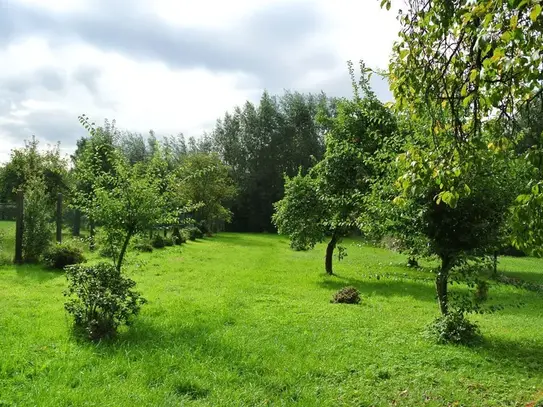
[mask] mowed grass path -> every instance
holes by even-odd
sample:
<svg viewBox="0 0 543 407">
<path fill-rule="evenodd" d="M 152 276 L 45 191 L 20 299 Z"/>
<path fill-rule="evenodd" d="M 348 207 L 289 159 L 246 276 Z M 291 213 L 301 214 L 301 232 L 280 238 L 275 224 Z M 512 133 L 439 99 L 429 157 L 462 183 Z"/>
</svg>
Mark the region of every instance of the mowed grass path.
<svg viewBox="0 0 543 407">
<path fill-rule="evenodd" d="M 131 254 L 127 273 L 138 282 L 138 288 L 149 301 L 131 327 L 112 341 L 93 344 L 78 341 L 70 336 L 70 322 L 63 309 L 64 274 L 35 267 L 0 267 L 0 406 L 392 406 L 523 406 L 543 395 L 543 299 L 540 294 L 505 286 L 491 288 L 491 299 L 509 306 L 497 314 L 476 316 L 486 340 L 475 348 L 434 345 L 422 337 L 423 328 L 437 315 L 431 272 L 406 269 L 404 257 L 381 249 L 363 247 L 355 241 L 347 241 L 348 257 L 335 265 L 337 276 L 329 277 L 323 273 L 324 244 L 309 252 L 291 252 L 287 239 L 275 235 L 223 234 L 210 239 L 140 255 Z M 504 267 L 543 283 L 542 260 L 529 259 L 505 259 Z M 341 305 L 329 303 L 334 291 L 346 285 L 354 285 L 362 291 L 361 305 Z"/>
</svg>

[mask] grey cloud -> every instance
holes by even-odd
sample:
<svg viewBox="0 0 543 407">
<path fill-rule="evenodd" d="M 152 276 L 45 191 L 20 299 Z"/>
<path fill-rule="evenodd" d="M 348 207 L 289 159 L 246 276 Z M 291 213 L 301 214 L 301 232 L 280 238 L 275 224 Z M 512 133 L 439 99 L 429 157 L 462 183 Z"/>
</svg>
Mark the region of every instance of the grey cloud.
<svg viewBox="0 0 543 407">
<path fill-rule="evenodd" d="M 7 43 L 24 36 L 38 34 L 51 40 L 79 39 L 105 50 L 117 51 L 136 59 L 161 60 L 173 68 L 205 67 L 215 71 L 244 72 L 258 76 L 265 87 L 281 86 L 286 87 L 294 86 L 297 78 L 304 74 L 308 63 L 326 67 L 338 62 L 332 50 L 322 49 L 308 50 L 304 46 L 307 40 L 321 31 L 327 20 L 315 10 L 314 6 L 306 2 L 283 2 L 265 7 L 246 17 L 233 29 L 227 31 L 191 28 L 181 28 L 170 25 L 149 14 L 145 14 L 143 7 L 133 10 L 127 7 L 120 13 L 118 8 L 98 7 L 92 12 L 83 14 L 77 13 L 68 15 L 38 10 L 15 3 L 0 16 L 0 42 Z M 303 49 L 307 53 L 299 59 L 297 49 Z"/>
<path fill-rule="evenodd" d="M 50 110 L 31 111 L 25 118 L 24 122 L 14 122 L 4 123 L 0 125 L 0 133 L 9 135 L 12 139 L 22 141 L 20 140 L 28 139 L 33 135 L 49 144 L 53 144 L 60 142 L 62 147 L 71 147 L 76 144 L 76 140 L 85 135 L 85 131 L 79 123 L 77 118 L 72 114 L 62 110 Z"/>
<path fill-rule="evenodd" d="M 85 86 L 90 93 L 95 95 L 99 93 L 98 85 L 98 81 L 101 75 L 101 71 L 98 67 L 92 66 L 80 66 L 72 73 L 72 77 L 78 82 Z"/>
<path fill-rule="evenodd" d="M 29 75 L 24 77 L 18 76 L 7 77 L 0 81 L 0 84 L 3 89 L 17 95 L 24 97 L 31 88 L 42 87 L 50 91 L 58 92 L 66 88 L 67 84 L 67 77 L 66 72 L 50 67 L 44 67 L 36 70 Z"/>
</svg>

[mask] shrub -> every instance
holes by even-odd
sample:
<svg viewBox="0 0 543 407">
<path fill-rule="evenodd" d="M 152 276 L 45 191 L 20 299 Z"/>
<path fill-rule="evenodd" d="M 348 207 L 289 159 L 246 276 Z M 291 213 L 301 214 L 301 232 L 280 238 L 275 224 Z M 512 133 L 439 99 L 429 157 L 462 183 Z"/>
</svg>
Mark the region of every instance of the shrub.
<svg viewBox="0 0 543 407">
<path fill-rule="evenodd" d="M 174 244 L 179 245 L 186 243 L 186 237 L 184 237 L 178 228 L 174 228 L 173 232 L 172 233 L 172 237 Z"/>
<path fill-rule="evenodd" d="M 428 326 L 426 333 L 428 338 L 434 340 L 438 343 L 443 344 L 450 343 L 467 345 L 472 344 L 480 338 L 480 332 L 477 324 L 473 323 L 466 319 L 463 313 L 459 312 L 452 312 L 446 315 L 443 315 L 437 318 Z"/>
<path fill-rule="evenodd" d="M 503 247 L 498 251 L 498 254 L 503 256 L 520 257 L 526 257 L 526 253 L 522 251 L 511 245 L 507 245 Z"/>
<path fill-rule="evenodd" d="M 108 258 L 112 258 L 116 256 L 116 250 L 111 246 L 107 244 L 100 244 L 99 248 L 99 254 L 101 257 Z"/>
<path fill-rule="evenodd" d="M 487 300 L 488 298 L 489 285 L 486 281 L 482 281 L 482 280 L 477 282 L 476 289 L 474 294 L 476 302 L 483 302 Z"/>
<path fill-rule="evenodd" d="M 153 251 L 153 247 L 151 243 L 147 241 L 142 241 L 134 244 L 134 249 L 141 252 L 151 252 Z"/>
<path fill-rule="evenodd" d="M 23 260 L 30 263 L 40 261 L 43 255 L 47 250 L 51 243 L 53 234 L 52 229 L 53 209 L 46 191 L 46 187 L 42 178 L 34 177 L 28 181 L 25 189 L 24 200 L 24 209 L 23 220 L 24 224 L 23 241 Z"/>
<path fill-rule="evenodd" d="M 187 235 L 188 239 L 192 241 L 203 238 L 204 236 L 202 232 L 197 226 L 191 225 L 192 226 L 187 226 L 184 230 Z"/>
<path fill-rule="evenodd" d="M 125 277 L 112 264 L 100 263 L 92 266 L 75 265 L 66 267 L 66 274 L 68 282 L 68 288 L 63 294 L 70 299 L 65 303 L 65 308 L 73 317 L 76 330 L 84 332 L 89 339 L 96 340 L 114 335 L 120 325 L 129 323 L 131 317 L 138 314 L 141 306 L 146 302 L 138 292 L 132 291 L 136 283 L 132 280 Z"/>
<path fill-rule="evenodd" d="M 151 241 L 151 245 L 155 248 L 164 248 L 166 244 L 165 245 L 165 240 L 163 236 L 160 234 L 155 234 L 152 239 Z"/>
<path fill-rule="evenodd" d="M 82 263 L 86 260 L 81 249 L 72 243 L 57 243 L 48 250 L 44 256 L 44 261 L 47 266 L 52 268 L 59 269 L 64 269 L 65 266 L 72 265 Z"/>
<path fill-rule="evenodd" d="M 331 302 L 336 303 L 358 304 L 360 301 L 360 294 L 356 287 L 348 286 L 343 288 L 336 292 Z"/>
<path fill-rule="evenodd" d="M 200 221 L 197 227 L 201 232 L 203 237 L 204 236 L 211 236 L 211 231 L 207 225 L 205 221 Z"/>
<path fill-rule="evenodd" d="M 175 242 L 173 237 L 166 237 L 165 236 L 164 241 L 165 246 L 169 247 L 174 246 Z"/>
</svg>

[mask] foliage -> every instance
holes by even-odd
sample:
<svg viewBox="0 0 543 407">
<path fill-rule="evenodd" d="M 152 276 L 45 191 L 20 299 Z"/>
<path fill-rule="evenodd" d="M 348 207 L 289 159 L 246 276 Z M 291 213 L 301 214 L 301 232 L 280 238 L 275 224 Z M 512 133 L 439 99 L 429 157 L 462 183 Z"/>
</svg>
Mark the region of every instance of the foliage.
<svg viewBox="0 0 543 407">
<path fill-rule="evenodd" d="M 95 127 L 94 123 L 89 123 L 89 119 L 84 114 L 78 118 L 90 135 L 81 139 L 77 142 L 77 149 L 72 157 L 74 167 L 72 175 L 74 182 L 71 205 L 89 218 L 90 234 L 90 247 L 94 248 L 94 241 L 96 216 L 94 212 L 96 205 L 96 191 L 100 188 L 108 190 L 113 189 L 117 168 L 118 154 L 115 149 L 114 143 L 118 133 L 114 120 L 112 124 L 105 120 L 103 127 Z M 112 252 L 111 247 L 107 251 Z"/>
<path fill-rule="evenodd" d="M 57 269 L 63 269 L 67 266 L 82 263 L 86 260 L 81 249 L 73 243 L 56 243 L 44 254 L 44 263 L 49 267 Z"/>
<path fill-rule="evenodd" d="M 273 96 L 264 91 L 258 105 L 248 102 L 229 113 L 219 120 L 210 136 L 211 148 L 218 153 L 222 161 L 229 167 L 238 191 L 231 208 L 233 215 L 230 230 L 256 232 L 269 231 L 274 229 L 271 219 L 274 210 L 273 204 L 282 198 L 284 174 L 290 177 L 296 176 L 301 166 L 303 173 L 314 165 L 315 161 L 321 159 L 324 149 L 324 134 L 326 127 L 316 119 L 319 111 L 324 110 L 323 115 L 333 116 L 335 107 L 335 99 L 327 97 L 323 94 L 315 95 L 288 91 L 280 96 Z"/>
<path fill-rule="evenodd" d="M 90 139 L 86 143 L 76 162 L 78 177 L 81 183 L 80 192 L 76 201 L 78 206 L 93 220 L 99 220 L 104 231 L 106 251 L 111 257 L 118 270 L 120 270 L 131 239 L 136 234 L 145 232 L 162 222 L 168 223 L 172 220 L 170 195 L 164 192 L 173 188 L 169 188 L 171 177 L 161 176 L 157 171 L 161 169 L 161 153 L 158 149 L 151 160 L 151 165 L 147 168 L 142 162 L 131 166 L 123 156 L 112 146 L 116 131 L 114 127 L 96 128 L 83 115 L 79 120 L 90 133 Z"/>
<path fill-rule="evenodd" d="M 158 187 L 154 179 L 150 179 L 141 172 L 139 165 L 130 168 L 123 159 L 119 158 L 116 164 L 116 177 L 105 182 L 109 189 L 101 185 L 95 190 L 95 204 L 91 211 L 93 218 L 99 219 L 106 236 L 107 247 L 112 251 L 112 259 L 116 266 L 120 270 L 131 238 L 136 234 L 145 232 L 156 225 L 164 216 L 164 201 L 158 191 Z"/>
<path fill-rule="evenodd" d="M 459 312 L 452 312 L 445 315 L 442 315 L 434 320 L 428 327 L 426 333 L 429 338 L 434 340 L 440 344 L 445 344 L 449 343 L 467 345 L 473 344 L 480 339 L 480 332 L 478 326 L 466 319 L 463 313 Z"/>
<path fill-rule="evenodd" d="M 171 237 L 165 237 L 164 240 L 164 245 L 167 247 L 171 247 L 175 245 L 175 239 Z"/>
<path fill-rule="evenodd" d="M 91 340 L 97 340 L 114 335 L 119 326 L 130 322 L 130 318 L 138 314 L 141 306 L 146 302 L 138 292 L 132 291 L 136 284 L 133 280 L 123 276 L 119 270 L 112 265 L 105 263 L 101 263 L 91 266 L 74 265 L 66 267 L 66 275 L 68 282 L 68 287 L 64 294 L 68 298 L 64 308 L 73 316 L 76 328 L 84 331 Z"/>
<path fill-rule="evenodd" d="M 193 225 L 189 225 L 183 229 L 181 233 L 189 240 L 194 241 L 197 239 L 202 239 L 204 236 L 202 232 L 197 226 Z"/>
<path fill-rule="evenodd" d="M 370 193 L 372 186 L 386 169 L 382 162 L 384 153 L 396 130 L 395 118 L 370 89 L 368 71 L 362 62 L 360 81 L 355 81 L 353 67 L 349 65 L 353 84 L 354 94 L 353 100 L 342 99 L 337 102 L 335 116 L 331 117 L 325 112 L 319 116 L 319 121 L 326 130 L 324 157 L 310 170 L 309 175 L 286 178 L 284 198 L 275 204 L 276 214 L 273 219 L 280 231 L 289 235 L 292 247 L 298 249 L 309 249 L 324 237 L 325 233 L 331 233 L 331 239 L 326 253 L 325 266 L 327 273 L 332 274 L 332 256 L 335 248 L 343 236 L 356 227 L 361 214 L 366 211 L 365 198 Z M 340 258 L 346 254 L 342 250 Z"/>
<path fill-rule="evenodd" d="M 33 177 L 26 182 L 24 192 L 24 205 L 23 222 L 24 226 L 23 237 L 23 261 L 28 262 L 36 262 L 40 261 L 42 257 L 50 246 L 53 235 L 52 229 L 53 212 L 53 208 L 48 196 L 45 183 L 41 177 Z"/>
<path fill-rule="evenodd" d="M 300 171 L 297 176 L 290 178 L 285 175 L 284 197 L 279 201 L 274 204 L 275 210 L 272 220 L 278 230 L 278 233 L 289 236 L 291 247 L 296 250 L 306 250 L 311 249 L 319 242 L 323 240 L 326 230 L 323 224 L 324 213 L 323 203 L 317 191 L 318 185 L 315 179 L 308 175 L 303 176 Z"/>
<path fill-rule="evenodd" d="M 389 72 L 396 108 L 407 113 L 418 134 L 433 140 L 433 148 L 411 145 L 401 159 L 406 165 L 400 182 L 404 192 L 432 186 L 435 190 L 435 199 L 453 207 L 463 198 L 470 195 L 473 188 L 467 175 L 487 167 L 488 151 L 499 156 L 516 150 L 515 145 L 522 139 L 522 128 L 536 128 L 531 124 L 540 120 L 536 116 L 523 114 L 542 96 L 543 86 L 540 75 L 541 67 L 540 51 L 543 47 L 541 1 L 511 0 L 483 0 L 451 2 L 447 0 L 422 1 L 410 0 L 408 12 L 399 16 L 402 27 L 394 47 Z M 525 193 L 520 196 L 513 220 L 515 244 L 524 249 L 541 247 L 537 220 L 540 178 L 536 176 Z M 536 158 L 539 144 L 536 140 L 527 159 Z M 382 0 L 382 6 L 390 7 L 390 1 Z"/>
<path fill-rule="evenodd" d="M 336 303 L 356 304 L 360 303 L 360 294 L 356 287 L 348 286 L 341 289 L 335 293 L 331 302 Z"/>
<path fill-rule="evenodd" d="M 26 185 L 34 178 L 38 177 L 42 179 L 45 186 L 45 192 L 49 201 L 52 203 L 56 201 L 57 194 L 67 192 L 68 188 L 67 171 L 67 162 L 61 156 L 58 144 L 43 151 L 38 150 L 39 143 L 34 136 L 30 141 L 25 141 L 25 147 L 12 150 L 10 160 L 4 165 L 0 174 L 0 202 L 15 201 L 16 192 L 21 189 L 25 189 Z"/>
<path fill-rule="evenodd" d="M 142 252 L 151 252 L 153 251 L 153 247 L 152 242 L 148 239 L 141 237 L 136 237 L 133 242 L 133 246 L 135 250 Z"/>
<path fill-rule="evenodd" d="M 189 154 L 183 161 L 179 169 L 180 185 L 180 195 L 190 202 L 196 202 L 201 203 L 200 207 L 194 211 L 193 217 L 202 224 L 206 229 L 215 231 L 217 223 L 228 222 L 231 220 L 231 212 L 226 206 L 234 197 L 237 192 L 230 174 L 230 169 L 222 162 L 217 154 L 213 154 L 195 153 L 196 154 Z"/>
<path fill-rule="evenodd" d="M 151 240 L 151 244 L 153 248 L 164 248 L 166 245 L 164 237 L 161 234 L 157 233 L 155 234 L 154 234 Z"/>
<path fill-rule="evenodd" d="M 475 296 L 475 301 L 480 302 L 486 301 L 488 298 L 489 285 L 487 281 L 482 280 L 477 283 L 476 287 Z"/>
</svg>

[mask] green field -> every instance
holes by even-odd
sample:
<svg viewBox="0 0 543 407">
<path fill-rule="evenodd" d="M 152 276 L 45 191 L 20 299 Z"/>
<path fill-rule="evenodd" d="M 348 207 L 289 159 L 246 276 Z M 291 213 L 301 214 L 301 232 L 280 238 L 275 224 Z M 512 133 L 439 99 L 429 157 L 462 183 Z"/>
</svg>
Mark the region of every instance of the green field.
<svg viewBox="0 0 543 407">
<path fill-rule="evenodd" d="M 129 255 L 127 273 L 138 282 L 138 288 L 149 301 L 130 328 L 122 330 L 115 340 L 94 344 L 74 339 L 70 333 L 70 321 L 63 309 L 64 274 L 32 266 L 0 266 L 0 406 L 438 406 L 522 406 L 543 396 L 543 298 L 537 293 L 506 286 L 491 287 L 491 300 L 507 306 L 497 314 L 474 316 L 484 335 L 484 342 L 474 347 L 435 345 L 424 338 L 423 329 L 438 313 L 430 270 L 409 270 L 405 257 L 382 249 L 365 247 L 353 239 L 346 242 L 348 257 L 336 265 L 337 276 L 329 277 L 323 273 L 323 244 L 310 252 L 291 252 L 286 239 L 276 235 L 225 234 L 148 254 Z M 502 269 L 515 276 L 543 283 L 542 259 L 502 259 Z M 329 303 L 334 292 L 345 285 L 354 285 L 363 293 L 361 305 L 341 305 Z"/>
</svg>

